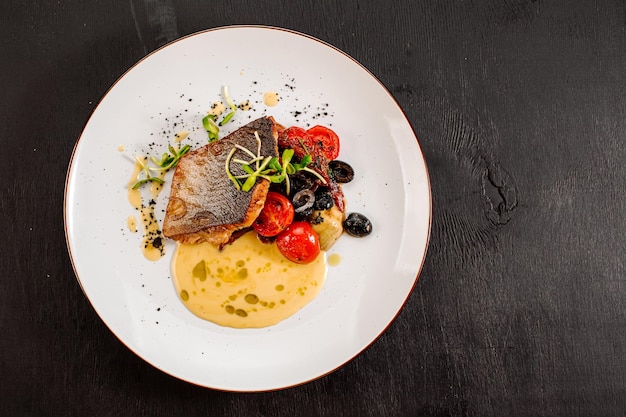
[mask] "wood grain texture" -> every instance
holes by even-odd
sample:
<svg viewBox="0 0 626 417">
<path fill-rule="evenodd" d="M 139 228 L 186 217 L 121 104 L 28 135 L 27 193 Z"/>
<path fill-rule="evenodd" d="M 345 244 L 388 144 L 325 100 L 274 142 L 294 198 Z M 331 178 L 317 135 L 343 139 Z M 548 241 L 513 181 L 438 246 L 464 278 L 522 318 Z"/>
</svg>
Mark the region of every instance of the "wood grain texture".
<svg viewBox="0 0 626 417">
<path fill-rule="evenodd" d="M 76 0 L 31 3 L 9 0 L 0 4 L 1 29 L 0 127 L 4 156 L 0 169 L 3 261 L 0 266 L 0 415 L 5 416 L 449 416 L 614 416 L 626 412 L 625 186 L 626 182 L 626 9 L 623 1 L 482 0 L 295 2 L 135 0 L 124 2 L 83 2 Z M 233 394 L 196 387 L 167 376 L 139 359 L 117 340 L 95 314 L 76 282 L 65 245 L 63 223 L 63 195 L 66 169 L 76 140 L 99 99 L 120 75 L 142 57 L 173 39 L 207 28 L 240 23 L 281 26 L 311 34 L 337 46 L 359 60 L 389 88 L 414 127 L 427 160 L 432 184 L 434 214 L 430 249 L 420 280 L 397 320 L 368 350 L 334 373 L 302 386 L 272 393 Z"/>
</svg>

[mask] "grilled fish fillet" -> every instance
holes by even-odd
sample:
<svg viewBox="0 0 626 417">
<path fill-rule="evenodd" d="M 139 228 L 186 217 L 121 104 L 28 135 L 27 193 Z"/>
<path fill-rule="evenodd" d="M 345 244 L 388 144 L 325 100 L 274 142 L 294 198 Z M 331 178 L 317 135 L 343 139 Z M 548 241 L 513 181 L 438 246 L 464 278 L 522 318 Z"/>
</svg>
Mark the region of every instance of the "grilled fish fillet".
<svg viewBox="0 0 626 417">
<path fill-rule="evenodd" d="M 188 153 L 180 159 L 173 175 L 171 190 L 163 226 L 163 235 L 183 243 L 193 243 L 208 242 L 220 247 L 228 242 L 235 231 L 251 226 L 263 207 L 269 188 L 269 181 L 260 178 L 250 192 L 239 191 L 227 176 L 225 169 L 227 156 L 237 143 L 256 154 L 258 149 L 258 142 L 255 136 L 256 131 L 261 141 L 261 156 L 278 156 L 277 141 L 279 126 L 272 117 L 263 117 L 249 123 L 227 136 Z M 244 174 L 238 163 L 230 161 L 230 170 L 233 175 Z M 249 161 L 251 157 L 238 148 L 233 157 Z"/>
</svg>

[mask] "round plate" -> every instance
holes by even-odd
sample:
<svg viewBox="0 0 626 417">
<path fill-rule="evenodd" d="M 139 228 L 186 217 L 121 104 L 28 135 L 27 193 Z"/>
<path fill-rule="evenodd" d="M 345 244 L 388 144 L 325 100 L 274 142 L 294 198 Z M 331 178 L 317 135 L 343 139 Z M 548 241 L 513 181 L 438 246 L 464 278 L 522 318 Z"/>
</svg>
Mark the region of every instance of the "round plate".
<svg viewBox="0 0 626 417">
<path fill-rule="evenodd" d="M 122 76 L 105 95 L 88 122 L 75 147 L 68 172 L 65 195 L 65 230 L 69 251 L 79 283 L 98 315 L 126 346 L 150 364 L 175 377 L 209 388 L 234 391 L 257 391 L 279 389 L 307 382 L 339 368 L 369 346 L 389 325 L 405 303 L 417 279 L 427 250 L 431 216 L 431 193 L 426 165 L 413 129 L 389 92 L 368 70 L 340 50 L 309 36 L 279 28 L 252 26 L 234 26 L 210 30 L 182 38 L 145 57 Z M 179 131 L 190 132 L 185 142 L 195 147 L 206 143 L 207 137 L 200 121 L 214 102 L 220 99 L 225 85 L 236 104 L 249 100 L 252 109 L 238 111 L 232 121 L 221 130 L 224 135 L 261 115 L 272 115 L 282 125 L 328 125 L 342 137 L 340 158 L 355 167 L 355 180 L 344 186 L 349 211 L 361 212 L 371 219 L 375 228 L 370 236 L 360 239 L 344 235 L 328 253 L 341 255 L 341 263 L 331 267 L 320 295 L 296 314 L 272 327 L 257 329 L 223 328 L 192 315 L 179 300 L 171 278 L 170 265 L 174 244 L 167 241 L 165 257 L 155 263 L 145 259 L 140 251 L 141 233 L 132 233 L 127 226 L 127 218 L 137 214 L 128 201 L 126 187 L 133 171 L 133 155 L 149 154 L 159 157 Z M 157 218 L 162 221 L 171 173 L 156 208 Z M 276 106 L 267 106 L 262 98 L 266 92 L 277 92 L 280 98 Z"/>
</svg>

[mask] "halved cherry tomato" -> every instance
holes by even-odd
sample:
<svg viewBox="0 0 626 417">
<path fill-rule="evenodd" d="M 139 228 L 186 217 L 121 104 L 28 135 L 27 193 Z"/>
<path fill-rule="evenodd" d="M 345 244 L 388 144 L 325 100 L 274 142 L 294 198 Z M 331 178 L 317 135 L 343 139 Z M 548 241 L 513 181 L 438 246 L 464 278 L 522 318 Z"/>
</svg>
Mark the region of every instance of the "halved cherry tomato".
<svg viewBox="0 0 626 417">
<path fill-rule="evenodd" d="M 293 262 L 303 264 L 307 264 L 312 262 L 316 259 L 320 252 L 320 246 L 319 237 L 308 222 L 294 222 L 277 236 L 276 241 L 277 248 L 284 257 Z"/>
<path fill-rule="evenodd" d="M 294 209 L 290 199 L 277 192 L 269 191 L 264 206 L 259 215 L 252 225 L 259 235 L 266 237 L 272 237 L 277 235 L 284 230 L 293 222 L 294 216 Z"/>
<path fill-rule="evenodd" d="M 330 161 L 338 157 L 340 150 L 340 140 L 337 134 L 331 129 L 325 126 L 317 125 L 306 130 L 297 126 L 292 126 L 284 130 L 279 135 L 278 142 L 279 148 L 289 148 L 294 149 L 295 154 L 298 158 L 302 158 L 305 154 L 310 154 L 313 158 L 322 157 Z"/>
<path fill-rule="evenodd" d="M 338 135 L 331 129 L 325 126 L 317 125 L 307 130 L 306 132 L 309 137 L 306 145 L 310 148 L 312 153 L 316 150 L 329 160 L 333 160 L 338 157 L 340 150 L 340 141 Z"/>
<path fill-rule="evenodd" d="M 305 129 L 297 126 L 292 126 L 279 133 L 278 144 L 279 148 L 284 149 L 290 148 L 294 150 L 294 155 L 300 159 L 306 155 L 309 151 L 308 135 Z"/>
</svg>

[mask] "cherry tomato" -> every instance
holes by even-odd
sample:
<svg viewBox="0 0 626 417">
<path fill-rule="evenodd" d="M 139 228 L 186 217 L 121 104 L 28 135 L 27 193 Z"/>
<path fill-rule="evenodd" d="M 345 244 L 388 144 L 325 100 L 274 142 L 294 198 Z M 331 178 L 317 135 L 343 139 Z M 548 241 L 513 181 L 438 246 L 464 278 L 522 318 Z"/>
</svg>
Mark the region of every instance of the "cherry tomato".
<svg viewBox="0 0 626 417">
<path fill-rule="evenodd" d="M 319 152 L 330 161 L 335 159 L 338 157 L 340 150 L 340 141 L 338 135 L 332 130 L 326 126 L 316 125 L 307 130 L 308 140 L 309 141 L 305 142 L 312 152 L 318 151 Z"/>
<path fill-rule="evenodd" d="M 285 149 L 289 148 L 294 150 L 294 153 L 297 158 L 302 158 L 308 153 L 309 139 L 306 130 L 297 126 L 292 126 L 280 132 L 278 139 L 278 144 L 281 149 Z"/>
<path fill-rule="evenodd" d="M 311 263 L 316 259 L 320 252 L 320 246 L 319 237 L 308 222 L 294 222 L 276 237 L 276 243 L 279 250 L 283 256 L 293 262 L 303 264 Z"/>
<path fill-rule="evenodd" d="M 291 224 L 294 218 L 294 209 L 292 204 L 288 198 L 277 192 L 269 191 L 264 206 L 259 215 L 252 226 L 256 230 L 259 235 L 266 237 L 276 236 Z"/>
</svg>

